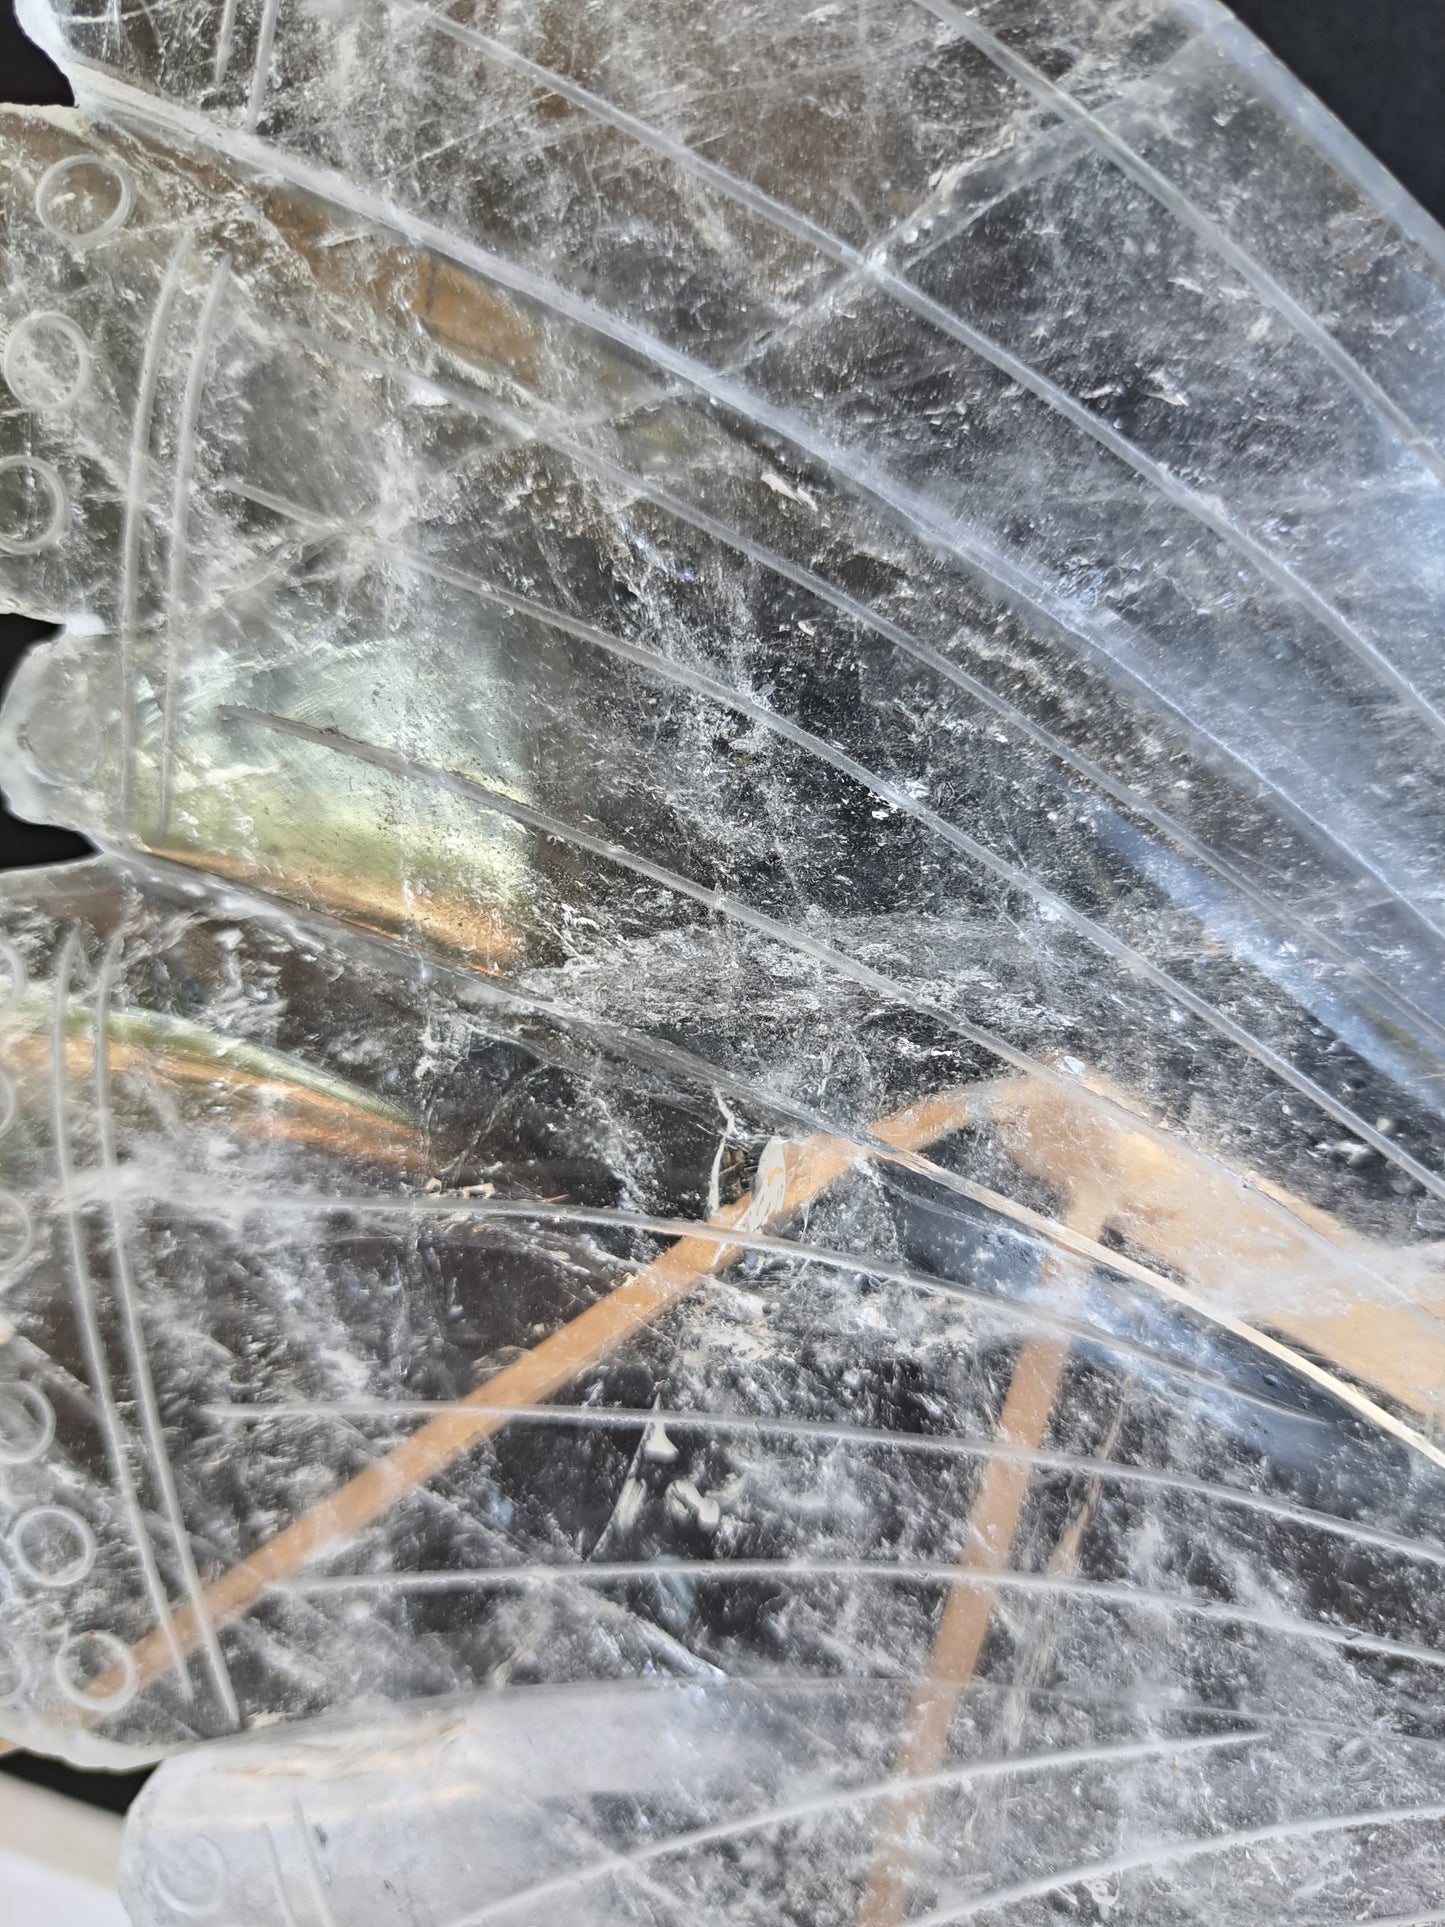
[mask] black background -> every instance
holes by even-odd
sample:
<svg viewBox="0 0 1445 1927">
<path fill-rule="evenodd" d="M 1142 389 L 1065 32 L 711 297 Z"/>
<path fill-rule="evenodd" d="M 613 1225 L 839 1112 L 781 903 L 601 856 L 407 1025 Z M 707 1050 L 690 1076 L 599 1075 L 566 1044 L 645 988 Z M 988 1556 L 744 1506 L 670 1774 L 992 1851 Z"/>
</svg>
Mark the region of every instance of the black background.
<svg viewBox="0 0 1445 1927">
<path fill-rule="evenodd" d="M 1235 0 L 1235 11 L 1443 224 L 1445 220 L 1445 0 Z M 8 0 L 0 2 L 0 101 L 31 104 L 66 104 L 70 94 L 60 73 L 19 32 Z M 5 1761 L 5 1769 L 122 1811 L 145 1775 L 80 1775 L 48 1762 L 21 1756 Z M 86 843 L 67 832 L 21 823 L 0 808 L 0 869 L 84 854 Z M 48 629 L 24 618 L 0 616 L 0 689 L 6 684 L 26 647 Z"/>
</svg>

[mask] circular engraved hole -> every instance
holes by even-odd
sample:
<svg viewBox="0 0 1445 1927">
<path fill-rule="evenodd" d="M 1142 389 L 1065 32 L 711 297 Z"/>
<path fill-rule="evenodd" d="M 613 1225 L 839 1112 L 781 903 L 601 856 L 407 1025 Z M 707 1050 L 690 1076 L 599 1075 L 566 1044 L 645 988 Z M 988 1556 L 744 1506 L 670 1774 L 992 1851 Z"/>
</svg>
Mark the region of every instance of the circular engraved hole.
<svg viewBox="0 0 1445 1927">
<path fill-rule="evenodd" d="M 25 1464 L 39 1460 L 48 1449 L 55 1433 L 55 1416 L 49 1401 L 39 1388 L 24 1382 L 0 1383 L 0 1464 Z"/>
<path fill-rule="evenodd" d="M 57 1685 L 72 1703 L 92 1711 L 108 1712 L 118 1710 L 134 1696 L 138 1684 L 135 1662 L 128 1648 L 112 1634 L 92 1629 L 68 1638 L 56 1653 L 54 1663 Z"/>
<path fill-rule="evenodd" d="M 18 1002 L 26 987 L 27 975 L 23 960 L 12 944 L 6 941 L 0 941 L 0 1013 L 7 1012 Z"/>
<path fill-rule="evenodd" d="M 35 708 L 25 718 L 19 733 L 39 773 L 57 782 L 65 784 L 82 783 L 93 775 L 99 762 L 103 743 L 101 725 L 82 688 L 56 680 L 56 687 L 42 692 Z"/>
<path fill-rule="evenodd" d="M 24 317 L 11 331 L 4 350 L 3 372 L 6 383 L 21 405 L 37 411 L 64 408 L 76 400 L 86 388 L 91 374 L 91 349 L 79 326 L 64 313 L 46 311 Z"/>
<path fill-rule="evenodd" d="M 69 514 L 69 498 L 61 476 L 49 463 L 21 456 L 0 457 L 0 553 L 17 554 L 35 553 L 55 544 L 63 534 Z"/>
<path fill-rule="evenodd" d="M 96 1543 L 88 1523 L 68 1508 L 47 1505 L 30 1509 L 21 1516 L 11 1532 L 10 1545 L 14 1562 L 23 1575 L 37 1584 L 55 1589 L 75 1584 L 89 1573 L 96 1560 Z"/>
<path fill-rule="evenodd" d="M 157 1893 L 172 1910 L 186 1917 L 199 1917 L 213 1912 L 224 1899 L 226 1883 L 226 1862 L 215 1842 L 203 1834 L 153 1838 L 149 1852 L 151 1874 Z"/>
<path fill-rule="evenodd" d="M 114 160 L 88 154 L 74 154 L 51 165 L 37 185 L 35 203 L 37 216 L 46 230 L 79 248 L 93 248 L 103 243 L 121 228 L 131 212 L 135 198 L 134 184 L 128 169 Z"/>
<path fill-rule="evenodd" d="M 0 1190 L 0 1274 L 18 1265 L 29 1252 L 33 1239 L 33 1230 L 30 1215 L 23 1201 L 12 1192 Z"/>
</svg>

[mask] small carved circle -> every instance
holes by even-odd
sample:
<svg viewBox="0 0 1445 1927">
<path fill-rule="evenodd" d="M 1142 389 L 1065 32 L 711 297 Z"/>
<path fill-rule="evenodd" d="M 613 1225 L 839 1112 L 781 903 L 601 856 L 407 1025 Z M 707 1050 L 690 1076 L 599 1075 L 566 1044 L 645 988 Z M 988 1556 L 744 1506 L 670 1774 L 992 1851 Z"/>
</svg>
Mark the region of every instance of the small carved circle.
<svg viewBox="0 0 1445 1927">
<path fill-rule="evenodd" d="M 59 472 L 48 462 L 24 456 L 0 457 L 0 554 L 33 554 L 59 542 L 70 514 L 69 496 Z"/>
<path fill-rule="evenodd" d="M 92 357 L 89 343 L 77 324 L 67 315 L 54 311 L 41 311 L 22 318 L 10 332 L 2 359 L 5 382 L 22 406 L 38 411 L 66 408 L 85 391 L 91 375 Z"/>
<path fill-rule="evenodd" d="M 128 1648 L 111 1633 L 93 1629 L 69 1637 L 56 1652 L 54 1662 L 55 1677 L 61 1691 L 73 1703 L 92 1712 L 114 1712 L 129 1702 L 139 1686 L 135 1661 Z"/>
<path fill-rule="evenodd" d="M 35 199 L 36 215 L 47 230 L 77 248 L 91 249 L 102 244 L 122 228 L 135 203 L 135 184 L 126 166 L 110 158 L 80 152 L 53 163 L 38 182 Z"/>
<path fill-rule="evenodd" d="M 102 725 L 93 707 L 85 699 L 85 691 L 72 688 L 65 692 L 44 690 L 18 732 L 40 774 L 60 784 L 83 784 L 97 769 L 103 746 Z"/>
<path fill-rule="evenodd" d="M 18 1002 L 26 987 L 27 975 L 23 959 L 12 944 L 7 941 L 0 941 L 0 1013 L 7 1012 Z"/>
<path fill-rule="evenodd" d="M 20 1264 L 29 1252 L 33 1241 L 33 1228 L 30 1214 L 22 1199 L 12 1192 L 0 1190 L 0 1275 Z"/>
<path fill-rule="evenodd" d="M 150 1849 L 150 1869 L 156 1891 L 165 1904 L 179 1914 L 194 1919 L 216 1911 L 226 1894 L 226 1862 L 215 1842 L 201 1833 L 153 1839 Z"/>
<path fill-rule="evenodd" d="M 14 1465 L 31 1463 L 41 1458 L 48 1449 L 55 1432 L 55 1416 L 49 1401 L 40 1388 L 24 1382 L 12 1382 L 0 1385 L 0 1464 Z"/>
<path fill-rule="evenodd" d="M 57 1589 L 79 1583 L 94 1567 L 96 1555 L 95 1537 L 86 1521 L 67 1507 L 48 1505 L 31 1508 L 17 1520 L 9 1540 L 15 1565 L 26 1578 L 39 1585 Z"/>
</svg>

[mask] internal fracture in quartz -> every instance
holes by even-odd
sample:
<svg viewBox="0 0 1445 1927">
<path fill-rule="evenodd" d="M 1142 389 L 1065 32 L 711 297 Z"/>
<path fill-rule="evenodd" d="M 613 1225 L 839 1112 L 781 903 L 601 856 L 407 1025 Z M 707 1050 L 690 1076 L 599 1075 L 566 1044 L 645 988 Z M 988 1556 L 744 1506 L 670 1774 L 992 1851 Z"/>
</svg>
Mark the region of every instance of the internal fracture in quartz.
<svg viewBox="0 0 1445 1927">
<path fill-rule="evenodd" d="M 132 1821 L 124 1895 L 144 1927 L 245 1909 L 256 1923 L 717 1922 L 1348 1922 L 1435 1918 L 1443 1885 L 1445 848 L 1445 238 L 1206 0 L 871 0 L 746 6 L 184 3 L 28 16 L 76 86 L 79 112 L 0 114 L 0 596 L 61 629 L 23 663 L 0 716 L 0 773 L 14 808 L 88 833 L 94 861 L 6 878 L 0 897 L 0 1734 L 107 1765 L 169 1758 Z"/>
</svg>

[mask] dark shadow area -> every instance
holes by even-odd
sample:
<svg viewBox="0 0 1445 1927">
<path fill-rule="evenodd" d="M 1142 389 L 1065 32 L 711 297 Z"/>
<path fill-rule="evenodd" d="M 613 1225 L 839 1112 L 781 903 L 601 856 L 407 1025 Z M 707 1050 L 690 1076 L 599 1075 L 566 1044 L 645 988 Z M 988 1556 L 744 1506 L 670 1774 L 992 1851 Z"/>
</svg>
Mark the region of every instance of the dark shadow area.
<svg viewBox="0 0 1445 1927">
<path fill-rule="evenodd" d="M 26 105 L 69 105 L 73 98 L 67 82 L 53 62 L 22 33 L 15 18 L 12 0 L 5 0 L 0 15 L 0 98 L 5 104 Z"/>
<path fill-rule="evenodd" d="M 109 1812 L 124 1814 L 149 1777 L 151 1769 L 114 1773 L 83 1772 L 57 1761 L 28 1754 L 13 1754 L 3 1760 L 3 1770 L 17 1779 L 80 1800 Z"/>
</svg>

